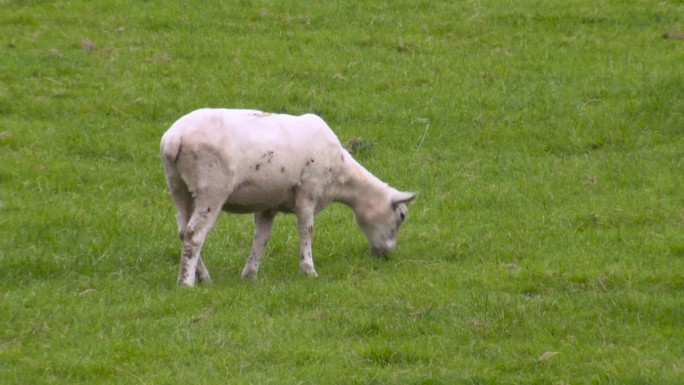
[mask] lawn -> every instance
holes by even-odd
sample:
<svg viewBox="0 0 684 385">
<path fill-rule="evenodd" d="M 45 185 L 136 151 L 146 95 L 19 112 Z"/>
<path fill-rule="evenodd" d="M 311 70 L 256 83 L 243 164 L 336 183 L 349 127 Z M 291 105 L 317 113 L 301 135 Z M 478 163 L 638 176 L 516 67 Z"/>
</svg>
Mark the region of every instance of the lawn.
<svg viewBox="0 0 684 385">
<path fill-rule="evenodd" d="M 196 1 L 0 1 L 0 384 L 329 384 L 681 384 L 684 380 L 684 1 L 603 1 L 366 1 L 362 2 Z M 370 257 L 366 241 L 347 207 L 334 205 L 317 216 L 314 255 L 318 279 L 298 274 L 298 239 L 293 216 L 278 217 L 256 281 L 244 282 L 239 278 L 253 237 L 251 216 L 223 215 L 207 240 L 202 254 L 215 283 L 184 290 L 176 286 L 180 250 L 173 203 L 167 190 L 159 156 L 160 135 L 181 115 L 201 107 L 251 108 L 295 114 L 313 112 L 324 118 L 343 142 L 363 143 L 353 156 L 377 176 L 399 189 L 419 192 L 400 235 L 398 250 L 387 260 Z"/>
</svg>

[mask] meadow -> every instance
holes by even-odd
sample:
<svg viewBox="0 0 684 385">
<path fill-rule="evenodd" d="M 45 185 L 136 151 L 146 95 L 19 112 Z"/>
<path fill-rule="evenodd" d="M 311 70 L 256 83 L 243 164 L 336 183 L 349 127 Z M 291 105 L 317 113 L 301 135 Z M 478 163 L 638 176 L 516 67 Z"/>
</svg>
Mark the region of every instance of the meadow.
<svg viewBox="0 0 684 385">
<path fill-rule="evenodd" d="M 0 0 L 0 384 L 681 384 L 684 379 L 684 3 L 680 0 L 526 0 L 308 2 L 264 0 L 208 1 L 61 0 L 40 1 Z M 256 281 L 244 282 L 239 278 L 253 237 L 251 216 L 222 215 L 202 251 L 214 283 L 181 290 L 176 284 L 180 250 L 173 203 L 167 190 L 159 156 L 160 135 L 181 115 L 201 107 L 251 108 L 295 114 L 313 112 L 324 118 L 343 142 L 363 143 L 353 155 L 374 174 L 400 189 L 420 192 L 401 231 L 397 250 L 388 260 L 370 257 L 365 239 L 346 206 L 333 205 L 316 217 L 314 253 L 318 279 L 298 275 L 298 239 L 293 216 L 279 216 Z"/>
</svg>

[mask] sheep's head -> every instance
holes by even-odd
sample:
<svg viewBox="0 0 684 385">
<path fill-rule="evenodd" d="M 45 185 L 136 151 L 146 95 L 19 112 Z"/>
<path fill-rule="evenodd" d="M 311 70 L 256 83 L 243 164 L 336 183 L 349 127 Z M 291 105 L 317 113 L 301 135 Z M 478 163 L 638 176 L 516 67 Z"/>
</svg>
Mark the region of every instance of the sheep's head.
<svg viewBox="0 0 684 385">
<path fill-rule="evenodd" d="M 417 196 L 417 193 L 403 192 L 390 188 L 388 198 L 369 206 L 364 212 L 359 212 L 356 216 L 357 222 L 364 232 L 369 243 L 371 252 L 374 256 L 385 256 L 389 254 L 396 248 L 397 238 L 400 226 L 405 220 L 408 214 L 407 204 Z"/>
</svg>

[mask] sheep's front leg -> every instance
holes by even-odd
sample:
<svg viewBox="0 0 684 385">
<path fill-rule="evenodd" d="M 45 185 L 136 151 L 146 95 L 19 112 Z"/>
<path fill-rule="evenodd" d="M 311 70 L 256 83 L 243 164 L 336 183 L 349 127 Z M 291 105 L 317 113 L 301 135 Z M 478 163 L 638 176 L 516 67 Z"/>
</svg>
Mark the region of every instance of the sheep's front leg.
<svg viewBox="0 0 684 385">
<path fill-rule="evenodd" d="M 242 279 L 252 279 L 256 278 L 262 253 L 269 239 L 272 229 L 274 219 L 277 212 L 267 211 L 255 213 L 254 216 L 255 230 L 253 242 L 249 258 L 242 272 Z"/>
<path fill-rule="evenodd" d="M 312 209 L 305 209 L 297 213 L 298 224 L 298 228 L 300 239 L 300 258 L 299 262 L 300 272 L 309 276 L 317 276 L 314 266 L 312 255 L 313 222 L 314 213 Z"/>
</svg>

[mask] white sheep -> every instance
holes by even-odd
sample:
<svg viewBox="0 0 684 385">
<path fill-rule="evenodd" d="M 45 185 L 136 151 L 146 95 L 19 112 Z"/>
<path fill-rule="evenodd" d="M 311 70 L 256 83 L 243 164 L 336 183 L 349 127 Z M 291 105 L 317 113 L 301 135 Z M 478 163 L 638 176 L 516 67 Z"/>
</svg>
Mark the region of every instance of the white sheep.
<svg viewBox="0 0 684 385">
<path fill-rule="evenodd" d="M 395 249 L 398 231 L 407 214 L 406 204 L 416 197 L 416 193 L 402 192 L 387 185 L 365 169 L 343 148 L 335 134 L 320 117 L 310 114 L 299 116 L 266 113 L 254 110 L 200 109 L 186 115 L 173 124 L 161 139 L 161 155 L 170 191 L 176 204 L 179 235 L 183 244 L 178 284 L 192 287 L 196 279 L 204 282 L 212 280 L 199 254 L 205 238 L 222 210 L 234 213 L 254 213 L 255 233 L 250 255 L 242 272 L 243 279 L 256 278 L 262 252 L 270 235 L 274 218 L 278 212 L 296 214 L 300 239 L 300 272 L 316 277 L 312 253 L 313 217 L 331 202 L 340 202 L 350 207 L 367 238 L 373 255 L 386 255 Z"/>
</svg>

